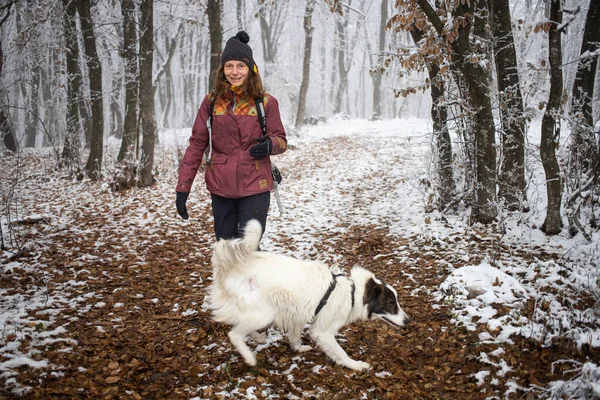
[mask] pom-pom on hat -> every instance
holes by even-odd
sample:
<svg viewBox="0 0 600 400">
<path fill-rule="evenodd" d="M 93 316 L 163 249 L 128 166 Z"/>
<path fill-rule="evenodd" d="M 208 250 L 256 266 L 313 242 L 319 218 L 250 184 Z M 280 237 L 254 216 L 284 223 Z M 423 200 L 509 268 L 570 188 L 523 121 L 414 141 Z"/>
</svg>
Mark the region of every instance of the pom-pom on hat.
<svg viewBox="0 0 600 400">
<path fill-rule="evenodd" d="M 230 38 L 227 42 L 221 56 L 221 65 L 224 65 L 228 61 L 235 60 L 244 62 L 249 68 L 255 72 L 259 72 L 254 61 L 252 50 L 247 44 L 249 41 L 249 35 L 244 31 L 239 31 L 236 35 Z"/>
</svg>

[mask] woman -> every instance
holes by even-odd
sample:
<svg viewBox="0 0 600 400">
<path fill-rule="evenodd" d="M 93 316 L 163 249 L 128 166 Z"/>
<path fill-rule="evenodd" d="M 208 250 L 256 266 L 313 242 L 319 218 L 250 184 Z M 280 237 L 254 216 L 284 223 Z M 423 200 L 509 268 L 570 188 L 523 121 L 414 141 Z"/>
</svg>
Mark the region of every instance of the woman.
<svg viewBox="0 0 600 400">
<path fill-rule="evenodd" d="M 282 154 L 287 148 L 287 140 L 279 112 L 277 100 L 264 92 L 261 79 L 254 61 L 251 48 L 247 45 L 249 38 L 246 32 L 240 31 L 237 35 L 229 39 L 222 53 L 221 66 L 217 72 L 212 93 L 206 96 L 197 114 L 189 141 L 189 145 L 181 162 L 176 190 L 177 194 L 176 203 L 178 213 L 184 219 L 188 219 L 186 203 L 193 182 L 202 161 L 205 150 L 212 149 L 205 173 L 206 186 L 211 195 L 215 233 L 218 240 L 240 237 L 246 222 L 252 219 L 259 219 L 264 233 L 270 201 L 270 191 L 274 187 L 269 154 Z M 262 131 L 257 112 L 256 98 L 263 99 L 266 118 L 266 136 Z M 207 124 L 212 108 L 212 147 Z"/>
</svg>

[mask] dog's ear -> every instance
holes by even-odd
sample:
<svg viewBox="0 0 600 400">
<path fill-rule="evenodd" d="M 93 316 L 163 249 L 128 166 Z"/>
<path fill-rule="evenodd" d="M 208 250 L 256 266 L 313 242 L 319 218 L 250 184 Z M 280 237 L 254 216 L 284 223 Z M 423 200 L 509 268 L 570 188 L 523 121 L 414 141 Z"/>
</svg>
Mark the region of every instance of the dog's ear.
<svg viewBox="0 0 600 400">
<path fill-rule="evenodd" d="M 373 312 L 377 312 L 378 308 L 379 299 L 383 291 L 382 286 L 378 284 L 371 278 L 367 282 L 363 299 L 363 303 L 367 305 L 368 315 L 368 319 L 371 319 Z"/>
</svg>

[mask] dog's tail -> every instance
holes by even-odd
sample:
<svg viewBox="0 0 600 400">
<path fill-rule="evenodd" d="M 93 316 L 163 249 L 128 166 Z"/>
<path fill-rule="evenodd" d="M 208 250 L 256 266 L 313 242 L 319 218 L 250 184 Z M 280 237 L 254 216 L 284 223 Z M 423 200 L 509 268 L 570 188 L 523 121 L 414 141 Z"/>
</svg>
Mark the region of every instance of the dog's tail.
<svg viewBox="0 0 600 400">
<path fill-rule="evenodd" d="M 250 220 L 246 225 L 244 229 L 244 235 L 242 239 L 223 240 L 217 241 L 214 246 L 212 261 L 215 272 L 220 269 L 236 269 L 241 268 L 248 259 L 252 253 L 258 250 L 258 246 L 262 235 L 262 226 L 258 220 Z"/>
</svg>

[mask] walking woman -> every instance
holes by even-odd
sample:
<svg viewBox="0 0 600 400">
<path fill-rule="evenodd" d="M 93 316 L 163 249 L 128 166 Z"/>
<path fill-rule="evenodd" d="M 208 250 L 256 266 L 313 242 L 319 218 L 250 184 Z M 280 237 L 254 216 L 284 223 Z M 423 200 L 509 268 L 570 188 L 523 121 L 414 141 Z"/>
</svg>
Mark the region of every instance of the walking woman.
<svg viewBox="0 0 600 400">
<path fill-rule="evenodd" d="M 206 150 L 208 157 L 205 173 L 206 187 L 211 196 L 215 233 L 218 240 L 240 237 L 247 220 L 259 219 L 264 233 L 270 202 L 270 192 L 273 188 L 270 155 L 282 154 L 287 148 L 286 134 L 281 120 L 277 100 L 265 92 L 253 56 L 252 49 L 248 46 L 249 38 L 247 32 L 241 31 L 228 40 L 222 53 L 221 66 L 215 76 L 214 89 L 204 98 L 196 117 L 187 149 L 181 162 L 176 190 L 176 205 L 178 213 L 183 219 L 188 219 L 186 201 Z M 262 101 L 267 130 L 262 130 L 258 109 Z M 210 121 L 211 129 L 206 124 Z"/>
</svg>

